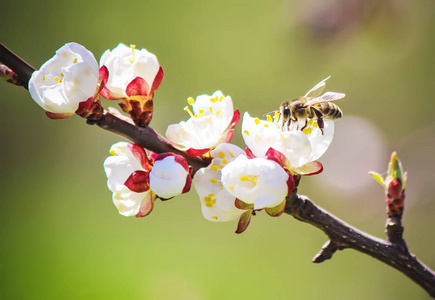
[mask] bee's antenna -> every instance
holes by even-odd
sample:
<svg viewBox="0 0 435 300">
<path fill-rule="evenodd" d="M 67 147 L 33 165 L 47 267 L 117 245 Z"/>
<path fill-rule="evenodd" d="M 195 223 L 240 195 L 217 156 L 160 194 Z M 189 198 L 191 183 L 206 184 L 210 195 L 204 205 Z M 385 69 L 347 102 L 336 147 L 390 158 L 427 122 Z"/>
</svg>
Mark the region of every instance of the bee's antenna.
<svg viewBox="0 0 435 300">
<path fill-rule="evenodd" d="M 263 117 L 268 115 L 277 113 L 278 112 L 279 114 L 279 110 L 273 110 L 275 111 L 271 111 L 267 113 L 263 114 Z"/>
</svg>

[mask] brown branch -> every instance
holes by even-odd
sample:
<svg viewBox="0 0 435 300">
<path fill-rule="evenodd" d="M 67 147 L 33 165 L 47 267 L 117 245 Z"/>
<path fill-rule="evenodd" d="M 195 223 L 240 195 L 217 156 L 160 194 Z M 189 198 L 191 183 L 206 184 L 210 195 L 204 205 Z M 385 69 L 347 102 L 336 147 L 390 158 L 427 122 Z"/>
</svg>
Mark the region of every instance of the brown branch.
<svg viewBox="0 0 435 300">
<path fill-rule="evenodd" d="M 323 247 L 321 251 L 314 257 L 313 262 L 320 263 L 331 258 L 336 251 L 350 248 L 369 255 L 381 261 L 403 273 L 427 291 L 431 297 L 435 298 L 435 273 L 416 258 L 408 249 L 404 241 L 395 243 L 385 241 L 372 236 L 353 227 L 327 212 L 312 202 L 308 197 L 297 195 L 296 190 L 292 195 L 288 196 L 285 212 L 300 221 L 308 223 L 320 229 L 328 236 L 329 240 Z"/>
<path fill-rule="evenodd" d="M 0 42 L 0 62 L 1 62 L 15 72 L 20 79 L 24 88 L 28 89 L 28 83 L 30 79 L 32 74 L 36 70 L 32 66 L 22 59 Z"/>
<path fill-rule="evenodd" d="M 388 241 L 381 240 L 357 229 L 344 222 L 313 203 L 308 197 L 297 195 L 297 188 L 293 193 L 287 197 L 285 212 L 300 221 L 308 223 L 322 230 L 328 236 L 329 241 L 325 243 L 320 252 L 313 258 L 313 262 L 320 263 L 331 258 L 336 251 L 350 248 L 369 255 L 381 261 L 403 273 L 427 291 L 429 295 L 435 298 L 435 273 L 418 260 L 408 249 L 402 237 L 403 228 L 400 219 L 388 218 L 387 226 Z M 192 175 L 200 168 L 207 166 L 207 162 L 201 159 L 191 157 L 173 147 L 168 140 L 149 127 L 138 127 L 122 120 L 109 113 L 105 112 L 100 120 L 87 122 L 91 125 L 96 124 L 101 128 L 122 136 L 135 143 L 156 153 L 171 152 L 184 156 L 193 169 Z M 28 82 L 34 69 L 28 64 L 0 43 L 0 61 L 14 71 L 23 82 L 23 86 L 27 88 Z"/>
<path fill-rule="evenodd" d="M 171 152 L 185 157 L 190 166 L 192 166 L 193 170 L 192 175 L 196 173 L 199 169 L 208 165 L 208 163 L 197 157 L 191 157 L 184 152 L 177 149 L 172 146 L 169 140 L 159 134 L 150 127 L 139 127 L 122 120 L 115 116 L 107 112 L 105 112 L 101 119 L 97 121 L 88 121 L 89 125 L 95 124 L 104 129 L 124 137 L 140 146 L 156 153 L 160 153 Z"/>
</svg>

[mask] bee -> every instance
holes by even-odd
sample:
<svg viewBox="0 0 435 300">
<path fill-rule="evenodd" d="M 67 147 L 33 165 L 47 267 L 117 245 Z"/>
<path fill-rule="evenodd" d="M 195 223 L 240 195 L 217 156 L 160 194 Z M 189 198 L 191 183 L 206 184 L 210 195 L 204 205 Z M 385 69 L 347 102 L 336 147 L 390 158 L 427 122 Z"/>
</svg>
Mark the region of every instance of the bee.
<svg viewBox="0 0 435 300">
<path fill-rule="evenodd" d="M 299 125 L 303 122 L 304 125 L 300 128 L 301 132 L 308 126 L 308 119 L 316 120 L 319 128 L 323 134 L 324 124 L 323 120 L 335 120 L 341 118 L 343 114 L 340 108 L 335 104 L 330 102 L 344 98 L 346 94 L 331 92 L 327 92 L 321 95 L 325 87 L 325 81 L 331 77 L 328 77 L 320 82 L 307 92 L 305 96 L 289 101 L 283 102 L 280 107 L 279 111 L 281 120 L 280 121 L 283 131 L 286 125 L 288 131 L 292 122 L 296 123 L 299 130 Z"/>
</svg>

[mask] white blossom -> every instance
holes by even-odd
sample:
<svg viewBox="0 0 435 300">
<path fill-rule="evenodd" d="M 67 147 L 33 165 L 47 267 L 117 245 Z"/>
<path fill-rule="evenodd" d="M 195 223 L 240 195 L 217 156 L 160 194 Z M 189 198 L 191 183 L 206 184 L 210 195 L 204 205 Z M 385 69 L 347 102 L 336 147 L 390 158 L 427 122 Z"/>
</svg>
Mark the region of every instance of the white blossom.
<svg viewBox="0 0 435 300">
<path fill-rule="evenodd" d="M 94 96 L 98 90 L 99 74 L 98 64 L 93 54 L 80 44 L 74 43 L 68 43 L 56 51 L 56 54 L 49 60 L 41 66 L 41 68 L 33 73 L 29 82 L 29 91 L 34 101 L 45 110 L 51 113 L 73 115 L 78 108 L 80 103 Z"/>
<path fill-rule="evenodd" d="M 331 143 L 334 135 L 334 121 L 328 120 L 324 120 L 324 124 L 323 135 L 315 120 L 309 120 L 307 126 L 303 131 L 299 130 L 282 130 L 276 121 L 268 120 L 261 120 L 257 118 L 252 118 L 247 111 L 244 115 L 242 123 L 242 133 L 245 143 L 256 157 L 260 157 L 264 156 L 270 147 L 284 154 L 291 164 L 292 171 L 302 174 L 305 174 L 312 169 L 306 170 L 306 166 L 320 158 L 325 152 Z"/>
<path fill-rule="evenodd" d="M 132 44 L 131 48 L 121 43 L 117 47 L 112 50 L 106 50 L 101 57 L 100 62 L 100 66 L 106 66 L 109 71 L 109 77 L 105 87 L 101 94 L 110 99 L 115 99 L 128 98 L 130 95 L 127 88 L 131 82 L 137 78 L 141 78 L 142 80 L 141 86 L 143 87 L 146 95 L 152 94 L 154 90 L 158 87 L 163 76 L 163 73 L 156 56 L 145 49 L 138 50 Z"/>
<path fill-rule="evenodd" d="M 211 151 L 212 161 L 210 165 L 197 171 L 193 180 L 195 188 L 200 198 L 202 214 L 208 220 L 218 222 L 231 221 L 239 218 L 245 211 L 237 208 L 235 205 L 235 197 L 233 196 L 224 189 L 221 180 L 221 170 L 232 161 L 238 157 L 244 155 L 244 151 L 235 145 L 224 143 L 218 145 L 215 149 Z"/>
<path fill-rule="evenodd" d="M 228 142 L 232 137 L 233 133 L 232 129 L 237 123 L 239 118 L 239 114 L 238 110 L 234 111 L 232 101 L 230 96 L 224 96 L 221 91 L 217 91 L 211 95 L 199 95 L 196 99 L 190 98 L 187 100 L 192 107 L 193 113 L 186 107 L 191 116 L 187 121 L 183 121 L 177 124 L 173 124 L 169 126 L 166 132 L 166 136 L 174 145 L 183 150 L 192 149 L 208 149 L 212 148 L 218 144 L 224 142 Z"/>
<path fill-rule="evenodd" d="M 288 183 L 289 175 L 277 162 L 263 158 L 255 158 L 249 159 L 245 156 L 240 156 L 227 165 L 222 170 L 221 182 L 225 190 L 234 197 L 248 204 L 254 204 L 254 209 L 272 208 L 282 203 L 289 192 L 289 188 Z"/>
</svg>

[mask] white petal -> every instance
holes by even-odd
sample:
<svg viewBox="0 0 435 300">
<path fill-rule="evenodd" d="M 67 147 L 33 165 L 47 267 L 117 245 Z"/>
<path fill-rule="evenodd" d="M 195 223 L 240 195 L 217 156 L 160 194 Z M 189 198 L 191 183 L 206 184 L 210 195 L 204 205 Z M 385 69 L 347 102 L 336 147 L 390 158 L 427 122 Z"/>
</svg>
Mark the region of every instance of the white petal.
<svg viewBox="0 0 435 300">
<path fill-rule="evenodd" d="M 150 183 L 150 187 L 152 191 L 162 198 L 169 198 L 173 197 L 182 193 L 185 186 L 188 173 L 180 164 L 176 162 L 173 156 L 169 156 L 161 160 L 156 161 L 149 175 Z"/>
</svg>

